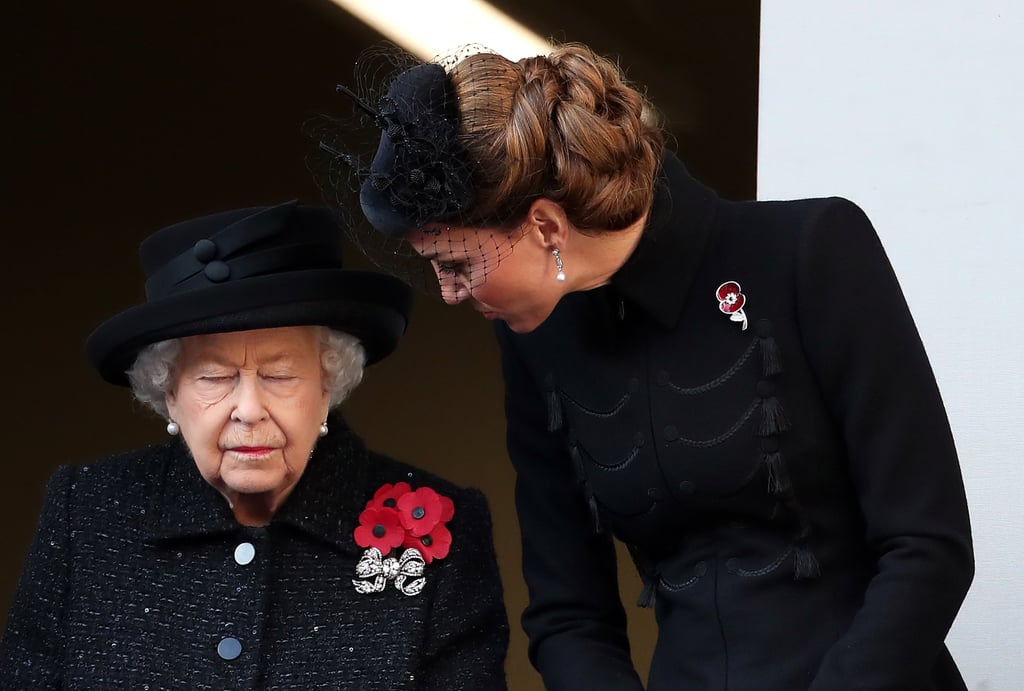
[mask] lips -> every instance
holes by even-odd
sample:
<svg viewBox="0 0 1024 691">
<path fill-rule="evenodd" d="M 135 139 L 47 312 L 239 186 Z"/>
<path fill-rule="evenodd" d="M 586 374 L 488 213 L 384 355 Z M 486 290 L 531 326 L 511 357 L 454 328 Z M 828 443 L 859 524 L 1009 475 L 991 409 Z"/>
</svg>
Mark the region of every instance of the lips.
<svg viewBox="0 0 1024 691">
<path fill-rule="evenodd" d="M 276 447 L 262 446 L 239 446 L 235 447 L 228 448 L 229 451 L 243 455 L 254 456 L 266 455 L 274 451 Z"/>
</svg>

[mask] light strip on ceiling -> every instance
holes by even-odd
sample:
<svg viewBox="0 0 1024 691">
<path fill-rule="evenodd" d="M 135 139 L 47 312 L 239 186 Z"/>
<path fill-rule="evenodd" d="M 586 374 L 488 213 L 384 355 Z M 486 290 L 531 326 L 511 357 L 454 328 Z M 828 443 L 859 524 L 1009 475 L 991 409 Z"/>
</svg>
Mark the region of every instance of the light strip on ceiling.
<svg viewBox="0 0 1024 691">
<path fill-rule="evenodd" d="M 550 43 L 482 0 L 331 0 L 336 4 L 402 47 L 425 61 L 464 45 L 479 44 L 511 59 L 547 54 L 551 49 Z"/>
</svg>

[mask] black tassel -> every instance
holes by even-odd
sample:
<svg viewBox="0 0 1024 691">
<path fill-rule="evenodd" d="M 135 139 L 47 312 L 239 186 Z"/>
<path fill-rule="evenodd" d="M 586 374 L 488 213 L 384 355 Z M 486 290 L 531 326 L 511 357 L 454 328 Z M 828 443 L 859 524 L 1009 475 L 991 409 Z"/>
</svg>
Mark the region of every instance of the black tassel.
<svg viewBox="0 0 1024 691">
<path fill-rule="evenodd" d="M 798 542 L 794 547 L 795 570 L 794 575 L 794 580 L 802 580 L 819 577 L 821 575 L 820 566 L 816 557 L 808 546 Z"/>
<path fill-rule="evenodd" d="M 760 348 L 762 356 L 762 371 L 765 376 L 770 376 L 778 374 L 783 371 L 780 352 L 776 341 L 773 336 L 760 337 Z"/>
<path fill-rule="evenodd" d="M 596 533 L 603 533 L 602 525 L 599 514 L 596 499 L 593 494 L 592 490 L 588 487 L 586 492 L 587 496 L 587 501 L 594 524 L 594 529 Z"/>
<path fill-rule="evenodd" d="M 548 431 L 557 431 L 562 427 L 563 421 L 561 406 L 557 390 L 552 389 L 547 392 L 548 422 Z"/>
<path fill-rule="evenodd" d="M 581 485 L 585 483 L 586 477 L 584 464 L 580 453 L 577 444 L 574 443 L 570 445 L 570 454 L 578 481 Z"/>
<path fill-rule="evenodd" d="M 655 563 L 645 555 L 641 549 L 632 543 L 625 544 L 644 585 L 636 602 L 638 607 L 648 608 L 654 605 L 657 586 L 660 581 L 660 571 Z"/>
<path fill-rule="evenodd" d="M 791 487 L 789 475 L 780 452 L 776 451 L 764 455 L 763 460 L 768 473 L 768 491 L 770 495 L 775 496 L 786 494 L 790 491 Z"/>
<path fill-rule="evenodd" d="M 761 405 L 762 413 L 761 424 L 759 432 L 760 436 L 769 436 L 777 434 L 790 429 L 790 423 L 781 404 L 776 397 L 770 396 L 762 399 Z"/>
<path fill-rule="evenodd" d="M 639 596 L 636 602 L 637 606 L 643 608 L 650 608 L 654 605 L 656 598 L 656 587 L 660 577 L 656 573 L 644 579 L 643 587 Z"/>
</svg>

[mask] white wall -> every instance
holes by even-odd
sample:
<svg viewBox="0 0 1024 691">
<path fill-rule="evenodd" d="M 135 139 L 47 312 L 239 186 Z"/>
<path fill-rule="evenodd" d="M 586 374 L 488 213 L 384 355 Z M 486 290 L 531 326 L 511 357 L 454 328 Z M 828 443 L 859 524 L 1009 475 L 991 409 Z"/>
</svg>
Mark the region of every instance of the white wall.
<svg viewBox="0 0 1024 691">
<path fill-rule="evenodd" d="M 974 529 L 977 564 L 976 580 L 947 641 L 972 691 L 1020 691 L 1024 686 L 1024 302 L 1024 229 L 1020 207 L 1024 191 L 1024 4 L 1019 0 L 762 0 L 762 17 L 758 191 L 761 199 L 838 195 L 855 199 L 871 216 L 896 269 L 929 352 L 947 407 L 960 453 Z"/>
</svg>

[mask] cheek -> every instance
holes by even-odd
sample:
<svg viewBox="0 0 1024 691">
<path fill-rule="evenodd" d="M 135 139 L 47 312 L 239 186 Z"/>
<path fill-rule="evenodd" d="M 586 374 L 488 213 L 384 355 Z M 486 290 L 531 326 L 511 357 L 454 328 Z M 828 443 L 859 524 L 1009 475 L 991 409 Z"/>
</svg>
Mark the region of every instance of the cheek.
<svg viewBox="0 0 1024 691">
<path fill-rule="evenodd" d="M 178 411 L 181 417 L 178 421 L 182 433 L 182 437 L 200 467 L 207 467 L 219 465 L 220 459 L 220 443 L 228 418 L 217 406 L 209 407 L 201 405 L 186 406 L 178 405 Z"/>
<path fill-rule="evenodd" d="M 318 385 L 296 396 L 280 402 L 275 411 L 271 411 L 271 417 L 288 439 L 289 445 L 305 445 L 317 438 L 320 425 L 325 421 L 328 410 L 329 395 L 322 387 L 322 383 L 318 381 Z"/>
<path fill-rule="evenodd" d="M 473 297 L 479 301 L 496 308 L 515 309 L 513 310 L 529 309 L 534 305 L 545 300 L 547 286 L 545 285 L 541 276 L 529 276 L 519 272 L 512 271 L 512 266 L 506 267 L 510 270 L 501 270 L 493 272 L 482 285 L 472 292 Z"/>
<path fill-rule="evenodd" d="M 183 439 L 188 448 L 199 473 L 206 481 L 215 486 L 219 486 L 222 460 L 222 455 L 218 442 L 217 434 L 212 434 L 207 430 L 194 428 L 183 435 Z"/>
<path fill-rule="evenodd" d="M 470 287 L 470 294 L 476 299 L 491 305 L 513 302 L 519 297 L 516 293 L 516 281 L 512 272 L 505 269 L 510 268 L 504 266 L 487 274 L 479 284 Z"/>
</svg>

